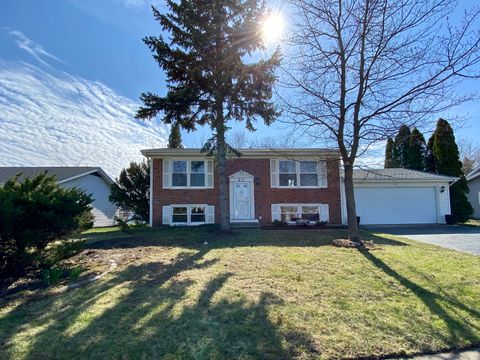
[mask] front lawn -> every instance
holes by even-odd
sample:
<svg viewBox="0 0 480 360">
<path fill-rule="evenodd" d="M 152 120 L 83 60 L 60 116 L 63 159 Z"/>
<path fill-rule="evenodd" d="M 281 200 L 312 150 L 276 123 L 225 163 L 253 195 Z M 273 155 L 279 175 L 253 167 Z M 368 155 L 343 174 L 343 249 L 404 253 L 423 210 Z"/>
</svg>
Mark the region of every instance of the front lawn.
<svg viewBox="0 0 480 360">
<path fill-rule="evenodd" d="M 69 359 L 74 358 L 159 359 L 186 359 L 318 358 L 337 359 L 419 353 L 480 344 L 480 258 L 400 238 L 371 235 L 380 247 L 367 253 L 328 245 L 332 239 L 341 235 L 340 231 L 313 230 L 285 231 L 242 230 L 227 236 L 208 228 L 192 229 L 165 229 L 109 239 L 107 233 L 87 241 L 86 249 L 72 260 L 106 274 L 97 281 L 72 290 L 56 293 L 44 290 L 0 303 L 0 359 Z"/>
</svg>

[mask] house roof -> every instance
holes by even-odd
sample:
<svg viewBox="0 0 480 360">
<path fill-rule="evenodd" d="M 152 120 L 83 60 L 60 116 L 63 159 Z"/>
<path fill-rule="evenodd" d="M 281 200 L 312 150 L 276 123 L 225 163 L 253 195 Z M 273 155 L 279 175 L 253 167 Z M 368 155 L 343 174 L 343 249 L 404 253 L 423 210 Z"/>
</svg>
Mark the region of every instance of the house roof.
<svg viewBox="0 0 480 360">
<path fill-rule="evenodd" d="M 59 184 L 84 176 L 94 173 L 96 173 L 108 183 L 113 185 L 114 181 L 99 167 L 0 167 L 0 184 L 4 183 L 9 179 L 18 174 L 22 174 L 20 178 L 31 177 L 35 176 L 40 173 L 45 172 L 56 177 Z"/>
<path fill-rule="evenodd" d="M 473 170 L 468 174 L 466 176 L 467 181 L 473 180 L 474 179 L 480 176 L 480 166 L 479 166 Z"/>
<path fill-rule="evenodd" d="M 304 156 L 320 156 L 326 158 L 339 158 L 340 155 L 338 149 L 314 148 L 294 148 L 273 149 L 264 148 L 260 149 L 236 149 L 241 153 L 243 157 L 253 158 L 270 157 L 281 157 Z M 181 149 L 175 148 L 159 148 L 155 149 L 145 149 L 140 152 L 147 157 L 185 157 L 189 156 L 194 157 L 203 157 L 207 155 L 201 152 L 201 149 L 197 148 L 185 148 Z"/>
<path fill-rule="evenodd" d="M 455 177 L 447 176 L 429 173 L 421 171 L 399 168 L 388 168 L 386 169 L 356 170 L 354 170 L 353 178 L 355 182 L 411 182 L 450 182 L 458 179 Z"/>
</svg>

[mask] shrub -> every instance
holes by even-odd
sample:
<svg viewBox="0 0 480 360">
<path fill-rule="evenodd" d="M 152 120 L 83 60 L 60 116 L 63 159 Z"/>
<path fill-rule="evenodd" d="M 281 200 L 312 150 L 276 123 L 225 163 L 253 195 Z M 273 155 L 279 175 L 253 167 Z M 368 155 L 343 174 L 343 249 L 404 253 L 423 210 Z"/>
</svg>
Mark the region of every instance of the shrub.
<svg viewBox="0 0 480 360">
<path fill-rule="evenodd" d="M 271 223 L 275 226 L 280 227 L 288 225 L 284 222 L 279 220 L 275 220 Z"/>
<path fill-rule="evenodd" d="M 3 276 L 7 277 L 31 265 L 38 256 L 50 242 L 87 229 L 93 226 L 93 218 L 90 212 L 91 208 L 92 198 L 79 189 L 66 189 L 59 187 L 55 179 L 43 173 L 35 177 L 19 181 L 19 174 L 7 182 L 0 189 L 0 271 Z"/>
</svg>

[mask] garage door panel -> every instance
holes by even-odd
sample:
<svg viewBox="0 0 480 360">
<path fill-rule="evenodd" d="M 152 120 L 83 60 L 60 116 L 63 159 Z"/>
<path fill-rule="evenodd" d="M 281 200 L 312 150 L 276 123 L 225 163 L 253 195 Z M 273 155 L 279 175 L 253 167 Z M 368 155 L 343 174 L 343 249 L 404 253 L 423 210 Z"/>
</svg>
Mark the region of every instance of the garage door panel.
<svg viewBox="0 0 480 360">
<path fill-rule="evenodd" d="M 355 188 L 355 196 L 357 211 L 357 215 L 361 217 L 361 224 L 402 224 L 425 223 L 437 223 L 436 217 L 435 194 L 433 187 L 396 187 L 386 188 L 374 187 L 368 188 Z"/>
</svg>

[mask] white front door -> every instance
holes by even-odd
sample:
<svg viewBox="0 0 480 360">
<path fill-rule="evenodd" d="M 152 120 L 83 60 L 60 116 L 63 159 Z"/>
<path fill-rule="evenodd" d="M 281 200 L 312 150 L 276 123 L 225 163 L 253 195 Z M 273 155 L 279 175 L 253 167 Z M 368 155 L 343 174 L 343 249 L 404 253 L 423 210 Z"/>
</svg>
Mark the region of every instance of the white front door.
<svg viewBox="0 0 480 360">
<path fill-rule="evenodd" d="M 245 220 L 251 218 L 251 188 L 250 190 L 251 182 L 235 182 L 233 185 L 233 200 L 234 220 Z"/>
</svg>

